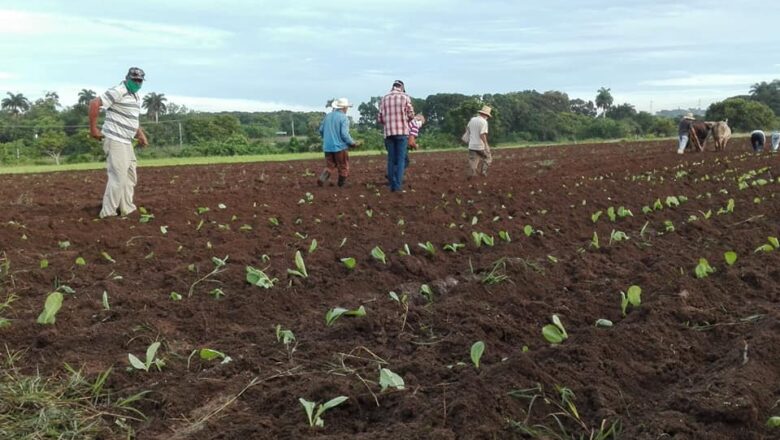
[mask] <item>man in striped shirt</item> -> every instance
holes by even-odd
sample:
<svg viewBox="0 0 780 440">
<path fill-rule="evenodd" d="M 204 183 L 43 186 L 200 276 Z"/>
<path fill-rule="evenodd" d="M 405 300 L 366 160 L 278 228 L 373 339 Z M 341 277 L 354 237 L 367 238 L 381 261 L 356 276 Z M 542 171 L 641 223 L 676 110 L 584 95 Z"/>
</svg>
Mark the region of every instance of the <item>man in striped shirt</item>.
<svg viewBox="0 0 780 440">
<path fill-rule="evenodd" d="M 137 139 L 141 147 L 145 147 L 148 143 L 146 136 L 140 126 L 139 119 L 141 108 L 141 101 L 138 93 L 145 78 L 144 70 L 133 66 L 128 72 L 124 81 L 90 102 L 89 111 L 90 134 L 94 138 L 103 140 L 103 149 L 107 157 L 107 168 L 108 178 L 100 214 L 100 218 L 116 216 L 118 211 L 121 216 L 125 216 L 135 211 L 136 207 L 133 203 L 134 188 L 137 182 L 136 165 L 136 158 L 131 140 Z M 97 127 L 98 114 L 101 107 L 105 108 L 106 114 L 101 132 Z"/>
<path fill-rule="evenodd" d="M 384 126 L 385 145 L 388 153 L 387 166 L 387 174 L 392 192 L 401 191 L 405 168 L 405 161 L 407 154 L 409 130 L 409 122 L 415 117 L 411 99 L 405 92 L 404 83 L 400 80 L 396 80 L 393 84 L 390 92 L 382 98 L 379 108 L 378 122 Z"/>
</svg>

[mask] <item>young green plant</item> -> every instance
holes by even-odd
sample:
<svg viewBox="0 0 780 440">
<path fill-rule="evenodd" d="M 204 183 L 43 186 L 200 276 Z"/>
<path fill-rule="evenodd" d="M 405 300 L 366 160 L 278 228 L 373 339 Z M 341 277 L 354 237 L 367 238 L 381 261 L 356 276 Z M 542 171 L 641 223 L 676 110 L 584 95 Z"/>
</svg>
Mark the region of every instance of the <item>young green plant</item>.
<svg viewBox="0 0 780 440">
<path fill-rule="evenodd" d="M 299 401 L 305 409 L 310 427 L 324 427 L 324 420 L 321 418 L 326 411 L 343 403 L 349 398 L 345 396 L 339 396 L 319 405 L 315 402 L 300 398 Z"/>
</svg>

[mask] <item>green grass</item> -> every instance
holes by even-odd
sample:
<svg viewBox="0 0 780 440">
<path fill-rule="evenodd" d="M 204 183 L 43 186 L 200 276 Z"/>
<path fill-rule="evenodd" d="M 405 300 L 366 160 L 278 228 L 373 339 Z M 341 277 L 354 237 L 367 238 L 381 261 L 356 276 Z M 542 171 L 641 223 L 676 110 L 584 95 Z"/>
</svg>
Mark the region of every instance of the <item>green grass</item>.
<svg viewBox="0 0 780 440">
<path fill-rule="evenodd" d="M 140 158 L 138 164 L 140 168 L 149 167 L 230 164 L 240 163 L 271 162 L 320 159 L 323 157 L 321 152 L 307 152 L 303 153 L 269 154 L 265 155 L 192 157 L 180 158 Z M 70 171 L 98 170 L 105 168 L 105 162 L 89 162 L 91 163 L 64 164 L 0 166 L 0 174 L 19 174 Z M 502 144 L 497 149 L 505 149 L 552 146 L 572 146 L 585 143 L 612 143 L 628 141 L 624 139 L 612 140 L 590 139 L 577 141 L 576 143 L 570 141 L 553 143 L 524 143 Z M 352 150 L 349 155 L 354 157 L 384 155 L 385 150 Z M 457 146 L 452 148 L 419 151 L 421 152 L 415 154 L 453 151 L 465 151 L 465 146 Z M 663 140 L 659 138 L 636 138 L 631 141 Z"/>
<path fill-rule="evenodd" d="M 100 374 L 91 383 L 81 372 L 66 365 L 66 374 L 58 377 L 45 377 L 36 372 L 32 374 L 23 374 L 16 365 L 21 355 L 7 351 L 4 365 L 0 369 L 0 438 L 22 440 L 55 439 L 130 438 L 134 433 L 128 421 L 141 421 L 145 417 L 132 406 L 146 393 L 140 393 L 125 399 L 117 399 L 103 388 L 111 372 L 111 368 Z"/>
</svg>

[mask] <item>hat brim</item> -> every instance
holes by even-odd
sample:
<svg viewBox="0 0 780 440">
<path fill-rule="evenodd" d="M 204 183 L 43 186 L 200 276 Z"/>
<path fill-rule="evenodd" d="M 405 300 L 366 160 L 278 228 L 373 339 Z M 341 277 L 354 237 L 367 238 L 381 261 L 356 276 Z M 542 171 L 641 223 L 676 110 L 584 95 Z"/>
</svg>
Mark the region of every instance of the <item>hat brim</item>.
<svg viewBox="0 0 780 440">
<path fill-rule="evenodd" d="M 492 117 L 490 113 L 482 112 L 484 111 L 480 111 L 477 113 L 487 116 L 488 118 Z"/>
</svg>

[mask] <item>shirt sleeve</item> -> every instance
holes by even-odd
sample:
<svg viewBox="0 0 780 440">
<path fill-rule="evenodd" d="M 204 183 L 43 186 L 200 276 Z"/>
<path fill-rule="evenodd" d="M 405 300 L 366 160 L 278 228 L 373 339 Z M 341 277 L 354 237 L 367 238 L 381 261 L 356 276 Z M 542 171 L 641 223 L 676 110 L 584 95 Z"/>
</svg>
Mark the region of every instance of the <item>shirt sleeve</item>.
<svg viewBox="0 0 780 440">
<path fill-rule="evenodd" d="M 319 132 L 320 136 L 322 136 L 324 135 L 324 131 L 325 119 L 324 117 L 320 125 L 319 126 Z"/>
<path fill-rule="evenodd" d="M 487 134 L 488 132 L 488 125 L 487 121 L 484 121 L 484 122 L 480 128 L 480 134 Z"/>
<path fill-rule="evenodd" d="M 414 111 L 413 105 L 410 97 L 407 97 L 408 101 L 407 102 L 407 110 L 408 114 L 407 115 L 407 119 L 410 120 L 414 119 L 415 114 Z"/>
<path fill-rule="evenodd" d="M 351 137 L 349 133 L 349 122 L 345 114 L 345 116 L 340 123 L 341 127 L 341 137 L 344 142 L 348 145 L 353 145 L 355 142 Z"/>
<path fill-rule="evenodd" d="M 115 102 L 117 102 L 121 97 L 121 93 L 116 87 L 108 89 L 104 94 L 100 95 L 102 106 L 103 108 L 107 109 L 113 106 Z"/>
</svg>

